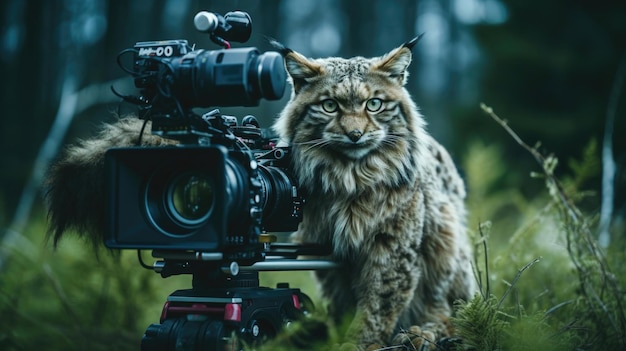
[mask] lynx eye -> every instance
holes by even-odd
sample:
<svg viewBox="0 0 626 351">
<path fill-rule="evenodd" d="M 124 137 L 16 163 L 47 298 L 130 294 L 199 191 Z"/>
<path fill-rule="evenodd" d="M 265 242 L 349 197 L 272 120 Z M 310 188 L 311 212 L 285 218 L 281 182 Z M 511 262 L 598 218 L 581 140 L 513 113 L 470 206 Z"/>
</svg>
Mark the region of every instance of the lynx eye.
<svg viewBox="0 0 626 351">
<path fill-rule="evenodd" d="M 338 110 L 338 106 L 337 102 L 331 99 L 327 99 L 322 101 L 321 105 L 325 112 L 329 113 L 333 113 L 337 111 Z"/>
<path fill-rule="evenodd" d="M 377 98 L 373 98 L 366 101 L 366 109 L 371 112 L 376 112 L 380 110 L 383 104 L 381 99 Z"/>
</svg>

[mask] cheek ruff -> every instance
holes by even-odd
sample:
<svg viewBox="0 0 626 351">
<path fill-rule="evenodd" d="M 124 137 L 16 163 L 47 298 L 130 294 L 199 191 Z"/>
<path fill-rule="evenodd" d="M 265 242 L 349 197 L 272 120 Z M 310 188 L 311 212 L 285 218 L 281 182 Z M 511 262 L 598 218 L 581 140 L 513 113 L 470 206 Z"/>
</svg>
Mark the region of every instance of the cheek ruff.
<svg viewBox="0 0 626 351">
<path fill-rule="evenodd" d="M 357 136 L 355 131 L 352 136 L 349 134 L 340 134 L 328 132 L 323 133 L 322 139 L 328 140 L 328 146 L 337 152 L 351 159 L 356 160 L 361 159 L 376 149 L 386 147 L 383 143 L 386 133 L 382 130 L 372 131 Z"/>
</svg>

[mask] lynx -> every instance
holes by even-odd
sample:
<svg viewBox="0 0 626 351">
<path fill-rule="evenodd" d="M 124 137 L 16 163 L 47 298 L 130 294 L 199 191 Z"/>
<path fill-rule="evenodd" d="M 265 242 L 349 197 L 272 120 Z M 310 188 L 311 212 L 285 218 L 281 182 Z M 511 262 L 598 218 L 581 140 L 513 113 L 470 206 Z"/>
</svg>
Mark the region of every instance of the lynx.
<svg viewBox="0 0 626 351">
<path fill-rule="evenodd" d="M 425 131 L 425 122 L 404 86 L 416 38 L 380 57 L 308 59 L 295 51 L 284 49 L 286 66 L 293 88 L 291 98 L 273 126 L 282 140 L 293 147 L 295 173 L 307 197 L 303 220 L 295 234 L 296 241 L 332 245 L 334 259 L 342 265 L 341 269 L 316 272 L 322 292 L 329 302 L 329 313 L 338 323 L 349 313 L 355 313 L 346 339 L 357 349 L 373 349 L 402 343 L 433 348 L 436 340 L 450 336 L 452 304 L 455 300 L 471 298 L 476 288 L 471 262 L 472 248 L 465 227 L 464 185 L 448 152 Z"/>
</svg>

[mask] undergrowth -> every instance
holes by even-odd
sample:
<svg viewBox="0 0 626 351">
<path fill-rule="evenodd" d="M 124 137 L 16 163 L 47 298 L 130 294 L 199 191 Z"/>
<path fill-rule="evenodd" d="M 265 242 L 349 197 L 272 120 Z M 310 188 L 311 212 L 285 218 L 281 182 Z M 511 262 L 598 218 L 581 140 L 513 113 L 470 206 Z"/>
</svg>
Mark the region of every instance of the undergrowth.
<svg viewBox="0 0 626 351">
<path fill-rule="evenodd" d="M 590 179 L 599 172 L 597 143 L 591 140 L 581 158 L 568 161 L 569 171 L 561 170 L 561 181 L 555 175 L 557 158 L 543 155 L 534 147 L 529 147 L 486 106 L 484 111 L 501 124 L 528 153 L 538 161 L 538 171 L 532 176 L 545 184 L 545 194 L 528 198 L 515 183 L 526 175 L 509 175 L 499 147 L 478 142 L 470 144 L 463 163 L 469 190 L 468 206 L 471 214 L 468 222 L 473 229 L 476 245 L 475 269 L 480 291 L 471 301 L 457 301 L 453 322 L 463 342 L 457 350 L 613 350 L 626 349 L 625 291 L 626 267 L 623 263 L 626 242 L 615 234 L 612 246 L 604 253 L 594 240 L 597 218 L 596 195 L 583 189 Z M 116 256 L 103 251 L 96 256 L 89 245 L 71 237 L 64 238 L 56 252 L 43 239 L 46 228 L 45 217 L 39 213 L 13 244 L 0 246 L 0 254 L 5 261 L 0 276 L 0 350 L 138 350 L 142 334 L 149 324 L 157 322 L 165 297 L 175 289 L 189 288 L 190 277 L 163 278 L 138 266 L 135 252 L 124 252 Z M 328 326 L 321 301 L 308 272 L 262 273 L 262 283 L 270 287 L 285 280 L 312 296 L 318 308 L 318 312 L 285 328 L 285 332 L 259 350 L 327 350 L 337 343 L 345 326 Z"/>
<path fill-rule="evenodd" d="M 458 302 L 454 322 L 458 334 L 464 341 L 462 349 L 471 350 L 613 350 L 626 349 L 626 322 L 624 278 L 626 271 L 622 264 L 616 264 L 623 256 L 623 238 L 614 238 L 619 242 L 607 253 L 600 249 L 595 238 L 596 216 L 583 213 L 576 204 L 585 194 L 578 188 L 597 166 L 597 160 L 589 155 L 594 153 L 595 143 L 591 141 L 581 161 L 569 163 L 575 175 L 561 182 L 555 175 L 557 158 L 551 155 L 544 156 L 534 147 L 530 147 L 501 119 L 490 108 L 483 105 L 483 110 L 505 129 L 538 163 L 541 171 L 533 175 L 545 181 L 547 196 L 537 199 L 542 204 L 527 224 L 521 227 L 497 253 L 488 250 L 487 240 L 493 228 L 485 223 L 479 226 L 481 253 L 476 265 L 480 291 L 470 302 Z M 500 280 L 503 284 L 492 284 L 494 280 Z M 537 257 L 529 261 L 530 256 Z"/>
</svg>

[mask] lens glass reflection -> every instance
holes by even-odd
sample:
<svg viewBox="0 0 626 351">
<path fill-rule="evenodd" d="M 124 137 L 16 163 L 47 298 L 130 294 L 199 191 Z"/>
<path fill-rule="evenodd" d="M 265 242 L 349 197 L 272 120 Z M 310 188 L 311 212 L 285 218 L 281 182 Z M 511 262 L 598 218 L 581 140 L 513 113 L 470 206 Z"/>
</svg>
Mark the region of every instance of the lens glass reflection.
<svg viewBox="0 0 626 351">
<path fill-rule="evenodd" d="M 204 220 L 209 216 L 214 202 L 214 185 L 213 181 L 209 176 L 200 174 L 189 174 L 178 177 L 174 180 L 170 188 L 168 206 L 172 215 L 184 224 L 192 225 Z"/>
</svg>

